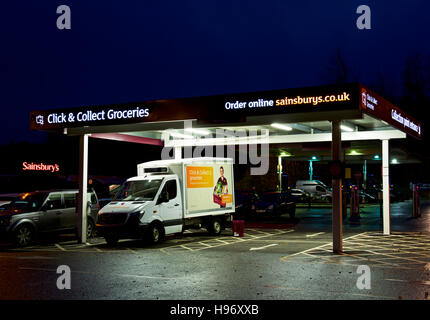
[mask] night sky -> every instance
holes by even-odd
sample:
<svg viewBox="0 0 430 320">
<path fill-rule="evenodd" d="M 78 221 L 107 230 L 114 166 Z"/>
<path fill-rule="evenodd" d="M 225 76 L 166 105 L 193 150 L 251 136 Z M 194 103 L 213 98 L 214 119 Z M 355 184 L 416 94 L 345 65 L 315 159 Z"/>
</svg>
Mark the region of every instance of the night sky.
<svg viewBox="0 0 430 320">
<path fill-rule="evenodd" d="M 34 1 L 3 1 L 0 10 L 0 33 L 2 43 L 0 53 L 0 103 L 3 121 L 0 127 L 0 143 L 43 140 L 44 134 L 29 131 L 29 110 L 130 102 L 145 100 L 242 92 L 326 84 L 330 81 L 329 65 L 335 54 L 340 52 L 350 71 L 350 80 L 373 86 L 378 81 L 377 74 L 382 75 L 394 93 L 402 88 L 402 75 L 407 57 L 418 54 L 430 60 L 429 21 L 430 3 L 426 1 L 237 1 L 107 1 L 38 0 Z M 357 6 L 365 4 L 371 8 L 371 30 L 358 30 L 356 26 Z M 70 5 L 72 30 L 57 30 L 57 5 Z"/>
</svg>

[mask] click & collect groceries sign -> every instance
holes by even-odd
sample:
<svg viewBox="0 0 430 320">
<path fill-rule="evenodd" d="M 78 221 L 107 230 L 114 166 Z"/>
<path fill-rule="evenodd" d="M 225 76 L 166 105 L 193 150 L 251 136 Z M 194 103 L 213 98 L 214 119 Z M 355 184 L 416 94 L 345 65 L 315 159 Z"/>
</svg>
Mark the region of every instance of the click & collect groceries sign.
<svg viewBox="0 0 430 320">
<path fill-rule="evenodd" d="M 93 124 L 99 124 L 116 122 L 139 121 L 139 119 L 145 119 L 150 115 L 149 108 L 144 108 L 137 106 L 136 107 L 124 108 L 96 108 L 84 110 L 74 110 L 72 109 L 68 110 L 51 112 L 47 111 L 41 112 L 32 112 L 31 117 L 31 127 L 35 129 L 42 128 L 72 127 Z"/>
</svg>

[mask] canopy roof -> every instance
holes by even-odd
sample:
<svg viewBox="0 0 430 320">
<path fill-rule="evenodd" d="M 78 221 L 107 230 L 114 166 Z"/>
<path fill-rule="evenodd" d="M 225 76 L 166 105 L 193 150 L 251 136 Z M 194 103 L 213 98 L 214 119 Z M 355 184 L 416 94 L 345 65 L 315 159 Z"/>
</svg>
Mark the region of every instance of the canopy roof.
<svg viewBox="0 0 430 320">
<path fill-rule="evenodd" d="M 263 141 L 270 143 L 290 143 L 331 141 L 331 120 L 342 120 L 342 140 L 348 141 L 406 138 L 406 134 L 420 139 L 422 134 L 421 123 L 371 90 L 358 83 L 245 93 L 141 102 L 52 110 L 32 111 L 30 115 L 30 129 L 36 130 L 56 131 L 71 135 L 90 134 L 94 137 L 134 142 L 173 146 L 233 144 L 249 143 Z M 257 135 L 249 137 L 252 130 L 258 131 Z M 240 132 L 246 132 L 246 137 L 241 136 Z"/>
</svg>

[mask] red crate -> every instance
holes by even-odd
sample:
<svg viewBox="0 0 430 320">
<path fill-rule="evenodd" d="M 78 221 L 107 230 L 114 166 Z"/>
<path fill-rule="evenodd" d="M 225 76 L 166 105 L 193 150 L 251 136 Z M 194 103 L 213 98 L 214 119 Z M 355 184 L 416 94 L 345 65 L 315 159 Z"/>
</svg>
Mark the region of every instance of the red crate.
<svg viewBox="0 0 430 320">
<path fill-rule="evenodd" d="M 243 237 L 244 235 L 244 221 L 242 220 L 233 220 L 232 222 L 233 236 L 238 237 Z"/>
<path fill-rule="evenodd" d="M 214 193 L 213 198 L 214 203 L 218 204 L 223 207 L 227 206 L 226 205 L 226 204 L 222 202 L 222 197 L 218 196 L 215 194 Z"/>
</svg>

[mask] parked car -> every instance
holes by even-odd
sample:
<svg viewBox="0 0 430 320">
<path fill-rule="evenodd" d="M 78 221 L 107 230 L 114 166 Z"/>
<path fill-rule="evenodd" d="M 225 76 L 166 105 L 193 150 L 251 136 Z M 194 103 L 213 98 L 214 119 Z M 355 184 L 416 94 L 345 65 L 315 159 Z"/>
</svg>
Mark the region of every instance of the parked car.
<svg viewBox="0 0 430 320">
<path fill-rule="evenodd" d="M 298 189 L 291 189 L 290 192 L 292 199 L 297 203 L 307 203 L 312 200 L 312 195 L 308 192 L 304 190 Z"/>
<path fill-rule="evenodd" d="M 4 207 L 19 195 L 18 194 L 0 194 L 0 209 L 2 208 L 6 208 Z"/>
<path fill-rule="evenodd" d="M 374 203 L 378 202 L 378 198 L 368 193 L 363 191 L 364 190 L 359 190 L 359 195 L 361 204 L 362 203 Z"/>
<path fill-rule="evenodd" d="M 402 194 L 395 185 L 390 185 L 390 202 L 394 203 L 392 202 L 404 201 L 407 197 Z M 378 186 L 373 186 L 366 189 L 366 194 L 372 196 L 375 200 L 376 203 L 378 199 L 378 193 L 382 193 L 382 188 Z"/>
<path fill-rule="evenodd" d="M 28 245 L 35 240 L 40 233 L 62 232 L 71 230 L 76 231 L 77 227 L 76 200 L 77 190 L 50 190 L 46 191 L 39 191 L 19 194 L 16 198 L 9 203 L 5 209 L 0 211 L 0 239 L 13 242 L 16 246 L 24 246 Z M 87 236 L 91 237 L 94 233 L 99 205 L 97 197 L 94 191 L 88 191 L 89 198 L 87 216 Z"/>
<path fill-rule="evenodd" d="M 0 212 L 6 209 L 8 206 L 10 202 L 11 201 L 5 201 L 7 202 L 2 202 L 0 205 Z"/>
<path fill-rule="evenodd" d="M 236 195 L 236 211 L 240 216 L 261 215 L 265 214 L 278 216 L 287 213 L 292 217 L 295 217 L 296 202 L 295 204 L 294 199 L 289 192 L 282 192 L 276 191 L 272 192 L 258 193 L 254 191 L 247 192 L 238 192 Z"/>
<path fill-rule="evenodd" d="M 250 214 L 253 205 L 259 198 L 258 194 L 254 191 L 237 191 L 235 194 L 235 216 L 243 217 Z"/>
</svg>

